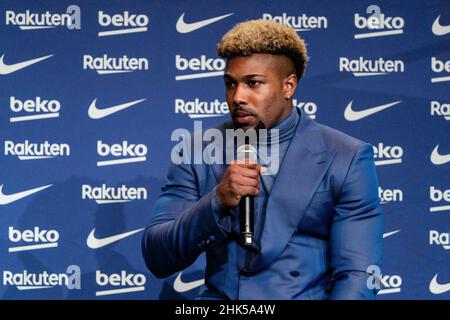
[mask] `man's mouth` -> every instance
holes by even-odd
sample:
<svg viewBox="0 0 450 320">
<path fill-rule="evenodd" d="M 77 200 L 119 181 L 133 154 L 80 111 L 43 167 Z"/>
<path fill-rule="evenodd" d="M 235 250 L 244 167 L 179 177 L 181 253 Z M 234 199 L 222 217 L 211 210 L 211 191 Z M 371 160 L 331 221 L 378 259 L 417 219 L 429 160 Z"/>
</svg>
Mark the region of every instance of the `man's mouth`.
<svg viewBox="0 0 450 320">
<path fill-rule="evenodd" d="M 237 123 L 241 125 L 245 125 L 251 122 L 255 119 L 255 116 L 248 112 L 240 110 L 237 111 L 233 113 L 233 118 Z"/>
</svg>

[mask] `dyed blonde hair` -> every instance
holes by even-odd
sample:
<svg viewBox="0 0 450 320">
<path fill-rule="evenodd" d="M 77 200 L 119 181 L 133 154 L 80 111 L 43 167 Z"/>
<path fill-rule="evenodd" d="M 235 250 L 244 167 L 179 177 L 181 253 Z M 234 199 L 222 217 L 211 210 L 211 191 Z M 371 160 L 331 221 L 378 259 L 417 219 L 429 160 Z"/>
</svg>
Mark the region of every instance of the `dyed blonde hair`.
<svg viewBox="0 0 450 320">
<path fill-rule="evenodd" d="M 238 56 L 248 56 L 255 53 L 267 53 L 277 55 L 284 55 L 291 59 L 295 67 L 298 80 L 303 76 L 306 65 L 308 59 L 306 45 L 303 39 L 302 40 L 293 29 L 273 21 L 267 20 L 259 19 L 257 20 L 251 20 L 240 23 L 235 26 L 225 34 L 217 46 L 217 53 L 222 58 L 229 59 Z"/>
</svg>

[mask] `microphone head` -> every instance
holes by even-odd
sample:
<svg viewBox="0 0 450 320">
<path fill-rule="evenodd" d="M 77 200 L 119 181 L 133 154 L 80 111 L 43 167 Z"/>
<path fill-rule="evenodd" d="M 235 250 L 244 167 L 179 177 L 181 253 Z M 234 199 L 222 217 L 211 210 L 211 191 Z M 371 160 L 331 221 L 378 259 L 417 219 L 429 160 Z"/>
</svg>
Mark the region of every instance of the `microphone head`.
<svg viewBox="0 0 450 320">
<path fill-rule="evenodd" d="M 240 146 L 237 148 L 237 160 L 241 160 L 254 162 L 257 163 L 257 149 L 253 146 L 249 144 L 245 144 Z"/>
</svg>

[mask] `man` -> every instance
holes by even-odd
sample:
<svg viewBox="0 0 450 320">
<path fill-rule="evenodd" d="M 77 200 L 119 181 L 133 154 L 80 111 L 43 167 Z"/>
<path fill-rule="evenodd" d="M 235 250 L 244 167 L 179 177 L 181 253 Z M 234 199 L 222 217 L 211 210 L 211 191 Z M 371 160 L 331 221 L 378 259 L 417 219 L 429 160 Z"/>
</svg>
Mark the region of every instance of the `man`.
<svg viewBox="0 0 450 320">
<path fill-rule="evenodd" d="M 381 265 L 383 220 L 378 197 L 378 186 L 371 145 L 311 120 L 304 112 L 292 106 L 292 97 L 306 66 L 307 56 L 305 44 L 294 30 L 271 21 L 254 20 L 238 24 L 224 36 L 218 46 L 218 54 L 227 60 L 225 75 L 226 96 L 232 120 L 217 127 L 222 132 L 230 128 L 248 130 L 263 124 L 270 131 L 279 132 L 279 154 L 281 162 L 278 171 L 268 173 L 259 157 L 258 163 L 237 161 L 226 164 L 172 164 L 169 169 L 166 183 L 157 202 L 153 218 L 142 239 L 142 250 L 147 265 L 154 275 L 160 278 L 169 276 L 191 265 L 201 253 L 206 252 L 205 285 L 198 299 L 373 299 L 377 291 L 368 285 L 368 266 Z M 239 204 L 243 196 L 255 196 L 255 250 L 244 246 L 239 235 Z"/>
</svg>

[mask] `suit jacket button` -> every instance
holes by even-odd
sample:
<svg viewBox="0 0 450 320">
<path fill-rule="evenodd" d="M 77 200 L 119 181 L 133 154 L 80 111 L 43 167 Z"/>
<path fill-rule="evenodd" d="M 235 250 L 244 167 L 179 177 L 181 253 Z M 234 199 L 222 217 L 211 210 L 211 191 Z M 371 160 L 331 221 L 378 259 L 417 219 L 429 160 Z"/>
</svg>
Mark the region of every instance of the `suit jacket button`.
<svg viewBox="0 0 450 320">
<path fill-rule="evenodd" d="M 211 235 L 208 240 L 211 242 L 214 242 L 216 238 L 214 237 L 216 236 Z"/>
<path fill-rule="evenodd" d="M 292 271 L 291 270 L 290 275 L 294 277 L 298 277 L 299 276 L 299 272 L 297 271 Z"/>
</svg>

